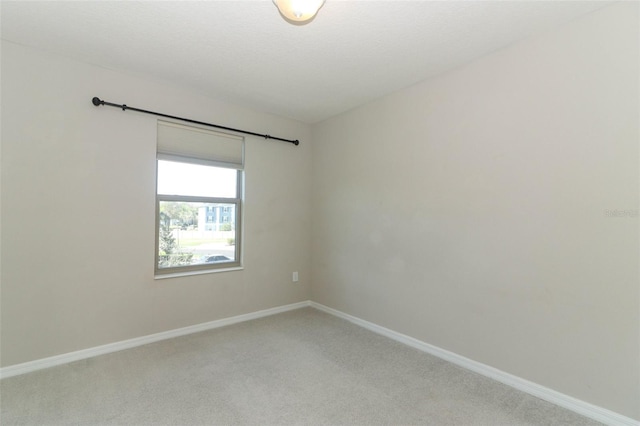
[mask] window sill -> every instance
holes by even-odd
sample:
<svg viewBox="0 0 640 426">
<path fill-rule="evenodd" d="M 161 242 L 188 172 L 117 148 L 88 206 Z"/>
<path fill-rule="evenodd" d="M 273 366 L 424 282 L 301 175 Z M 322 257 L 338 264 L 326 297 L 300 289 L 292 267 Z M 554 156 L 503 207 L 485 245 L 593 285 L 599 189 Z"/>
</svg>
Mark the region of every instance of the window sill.
<svg viewBox="0 0 640 426">
<path fill-rule="evenodd" d="M 171 273 L 169 274 L 155 275 L 153 279 L 157 280 L 182 277 L 197 275 L 200 275 L 218 273 L 234 271 L 244 270 L 244 267 L 240 266 L 233 267 L 216 269 L 196 271 L 191 271 Z"/>
</svg>

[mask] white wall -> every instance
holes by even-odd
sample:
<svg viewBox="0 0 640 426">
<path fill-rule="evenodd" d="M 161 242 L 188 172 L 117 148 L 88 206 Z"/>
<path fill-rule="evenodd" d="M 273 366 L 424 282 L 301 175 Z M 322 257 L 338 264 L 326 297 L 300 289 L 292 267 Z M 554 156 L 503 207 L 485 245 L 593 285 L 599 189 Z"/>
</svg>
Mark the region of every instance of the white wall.
<svg viewBox="0 0 640 426">
<path fill-rule="evenodd" d="M 312 299 L 318 302 L 616 412 L 640 420 L 639 220 L 637 215 L 639 204 L 639 86 L 638 3 L 622 3 L 597 11 L 555 31 L 495 53 L 466 66 L 313 126 Z M 625 217 L 607 217 L 613 209 Z"/>
<path fill-rule="evenodd" d="M 92 66 L 7 43 L 2 43 L 2 223 L 1 354 L 3 366 L 11 365 L 130 338 L 310 299 L 310 131 L 307 125 L 225 104 L 167 85 Z M 244 240 L 245 270 L 154 281 L 154 253 L 156 117 L 92 104 L 93 95 L 114 102 L 283 137 L 301 139 L 300 146 L 252 137 L 246 138 L 246 192 Z M 291 271 L 300 271 L 300 283 L 291 283 Z"/>
</svg>

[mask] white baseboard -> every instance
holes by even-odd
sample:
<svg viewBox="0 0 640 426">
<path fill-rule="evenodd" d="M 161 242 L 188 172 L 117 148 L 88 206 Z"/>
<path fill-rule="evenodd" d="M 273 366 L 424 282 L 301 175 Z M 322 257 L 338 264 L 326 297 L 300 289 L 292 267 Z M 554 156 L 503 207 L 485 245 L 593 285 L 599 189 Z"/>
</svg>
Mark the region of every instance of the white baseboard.
<svg viewBox="0 0 640 426">
<path fill-rule="evenodd" d="M 131 348 L 159 341 L 225 326 L 310 306 L 310 301 L 301 302 L 268 309 L 236 316 L 162 332 L 104 345 L 32 361 L 0 368 L 0 379 L 28 373 L 47 368 Z"/>
<path fill-rule="evenodd" d="M 410 346 L 467 369 L 559 406 L 581 415 L 611 426 L 640 426 L 640 422 L 617 413 L 564 394 L 505 372 L 438 347 L 350 315 L 315 302 L 310 302 L 310 306 L 317 309 L 349 321 L 364 328 Z"/>
<path fill-rule="evenodd" d="M 312 301 L 304 301 L 296 303 L 176 329 L 95 347 L 60 355 L 0 368 L 0 379 L 6 378 L 76 361 L 123 350 L 159 341 L 256 319 L 309 306 L 349 321 L 364 328 L 410 346 L 517 389 L 602 423 L 613 426 L 640 426 L 640 422 L 617 413 L 572 397 L 454 353 L 364 320 Z"/>
</svg>

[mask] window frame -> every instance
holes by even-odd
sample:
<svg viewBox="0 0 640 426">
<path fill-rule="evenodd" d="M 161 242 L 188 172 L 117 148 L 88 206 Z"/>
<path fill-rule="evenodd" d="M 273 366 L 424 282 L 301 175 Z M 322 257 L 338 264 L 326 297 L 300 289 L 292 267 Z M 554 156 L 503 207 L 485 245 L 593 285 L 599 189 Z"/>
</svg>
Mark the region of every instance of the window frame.
<svg viewBox="0 0 640 426">
<path fill-rule="evenodd" d="M 155 239 L 154 274 L 156 278 L 166 278 L 176 276 L 220 272 L 232 269 L 242 269 L 242 259 L 242 224 L 244 169 L 225 166 L 224 163 L 218 163 L 196 158 L 183 157 L 158 153 L 156 160 L 155 211 Z M 160 202 L 199 202 L 213 204 L 235 204 L 235 243 L 234 260 L 230 262 L 210 263 L 159 268 L 160 252 L 159 248 L 160 238 Z M 211 167 L 232 169 L 236 171 L 236 198 L 218 197 L 191 196 L 158 194 L 158 162 L 162 160 Z"/>
</svg>

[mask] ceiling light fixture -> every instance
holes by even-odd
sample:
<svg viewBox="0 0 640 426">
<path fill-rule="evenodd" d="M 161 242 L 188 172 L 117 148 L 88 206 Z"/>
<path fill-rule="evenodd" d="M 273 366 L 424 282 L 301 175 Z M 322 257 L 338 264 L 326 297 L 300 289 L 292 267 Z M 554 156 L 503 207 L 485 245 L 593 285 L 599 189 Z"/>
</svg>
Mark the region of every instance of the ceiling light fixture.
<svg viewBox="0 0 640 426">
<path fill-rule="evenodd" d="M 317 12 L 324 4 L 325 0 L 272 0 L 284 18 L 295 23 L 304 23 L 313 19 Z"/>
</svg>

